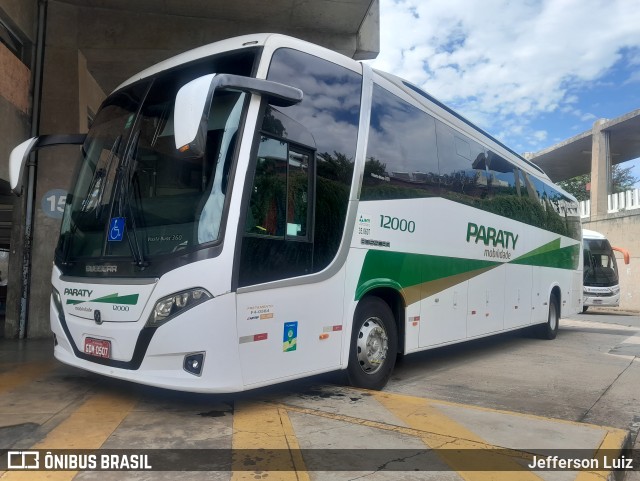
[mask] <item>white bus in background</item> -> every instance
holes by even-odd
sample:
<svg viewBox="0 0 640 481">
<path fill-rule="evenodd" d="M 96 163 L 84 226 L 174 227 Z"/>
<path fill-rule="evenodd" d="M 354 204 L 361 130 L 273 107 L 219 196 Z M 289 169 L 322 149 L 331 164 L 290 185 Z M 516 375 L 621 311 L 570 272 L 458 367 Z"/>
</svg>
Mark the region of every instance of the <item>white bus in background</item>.
<svg viewBox="0 0 640 481">
<path fill-rule="evenodd" d="M 546 339 L 555 338 L 561 314 L 577 313 L 582 307 L 581 237 L 578 204 L 539 169 L 412 84 L 321 47 L 282 35 L 260 34 L 230 39 L 189 51 L 143 71 L 118 87 L 104 102 L 83 144 L 79 168 L 65 210 L 53 269 L 50 311 L 56 358 L 65 363 L 108 376 L 166 388 L 202 392 L 238 391 L 344 368 L 351 384 L 380 390 L 390 377 L 398 353 L 406 354 L 530 326 Z M 12 186 L 19 190 L 24 160 L 32 149 L 65 141 L 57 136 L 27 140 L 11 154 Z"/>
<path fill-rule="evenodd" d="M 623 253 L 625 264 L 629 264 L 629 254 L 624 249 L 612 247 L 607 238 L 600 233 L 583 228 L 583 232 L 584 278 L 583 282 L 584 290 L 583 313 L 591 306 L 597 306 L 618 307 L 620 299 L 619 273 L 614 249 Z"/>
</svg>

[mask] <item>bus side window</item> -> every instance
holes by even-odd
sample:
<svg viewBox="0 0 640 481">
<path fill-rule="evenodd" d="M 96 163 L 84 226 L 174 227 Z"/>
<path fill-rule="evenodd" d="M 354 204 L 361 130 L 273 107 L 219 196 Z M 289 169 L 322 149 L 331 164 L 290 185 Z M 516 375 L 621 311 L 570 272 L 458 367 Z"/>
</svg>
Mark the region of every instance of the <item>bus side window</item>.
<svg viewBox="0 0 640 481">
<path fill-rule="evenodd" d="M 311 273 L 313 248 L 310 224 L 313 217 L 313 151 L 291 145 L 287 142 L 262 135 L 260 140 L 251 195 L 245 221 L 245 230 L 242 246 L 239 283 L 243 286 Z"/>
<path fill-rule="evenodd" d="M 291 106 L 268 109 L 261 129 L 277 137 L 290 141 L 290 150 L 295 150 L 292 146 L 300 146 L 311 153 L 312 191 L 307 198 L 315 202 L 315 209 L 309 220 L 306 237 L 313 241 L 311 272 L 319 272 L 329 265 L 336 256 L 343 237 L 358 135 L 362 78 L 360 74 L 342 66 L 307 53 L 288 48 L 280 48 L 274 52 L 266 79 L 300 88 L 305 93 L 302 102 Z M 284 271 L 272 274 L 281 279 L 289 276 Z M 297 229 L 297 220 L 291 230 Z M 288 218 L 287 223 L 293 224 L 292 220 Z M 273 266 L 276 272 L 281 268 Z"/>
<path fill-rule="evenodd" d="M 296 238 L 296 240 L 310 240 L 308 236 L 311 194 L 310 184 L 312 171 L 311 153 L 298 148 L 291 148 L 286 142 L 262 136 L 245 227 L 245 233 L 278 237 Z"/>
<path fill-rule="evenodd" d="M 285 229 L 285 217 L 287 170 L 287 143 L 266 137 L 262 136 L 256 167 L 249 207 L 247 213 L 245 233 L 283 237 Z"/>
<path fill-rule="evenodd" d="M 440 183 L 443 196 L 452 200 L 469 205 L 474 205 L 478 199 L 484 199 L 488 196 L 489 181 L 486 163 L 486 153 L 481 145 L 469 138 L 463 138 L 452 128 L 437 119 L 436 124 L 437 147 L 440 179 Z"/>
<path fill-rule="evenodd" d="M 377 84 L 374 84 L 368 145 L 360 201 L 372 200 L 418 198 L 439 196 L 438 166 L 436 145 L 435 122 L 434 118 Z"/>
</svg>

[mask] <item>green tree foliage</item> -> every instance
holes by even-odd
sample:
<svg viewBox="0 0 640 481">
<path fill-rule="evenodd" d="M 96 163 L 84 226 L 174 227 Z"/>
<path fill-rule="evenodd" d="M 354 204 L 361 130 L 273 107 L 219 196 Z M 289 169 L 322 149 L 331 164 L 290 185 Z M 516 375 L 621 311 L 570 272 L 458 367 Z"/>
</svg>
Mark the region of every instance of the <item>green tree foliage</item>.
<svg viewBox="0 0 640 481">
<path fill-rule="evenodd" d="M 640 181 L 640 178 L 635 177 L 631 171 L 632 167 L 623 168 L 621 164 L 612 165 L 612 193 L 617 193 L 632 189 L 637 182 Z M 578 201 L 589 200 L 591 194 L 587 191 L 586 186 L 590 181 L 590 174 L 584 174 L 558 183 L 563 189 L 575 196 Z"/>
<path fill-rule="evenodd" d="M 347 157 L 345 154 L 334 151 L 333 155 L 326 152 L 317 154 L 318 159 L 317 168 L 317 174 L 318 176 L 342 182 L 350 185 L 353 172 L 353 160 Z"/>
</svg>

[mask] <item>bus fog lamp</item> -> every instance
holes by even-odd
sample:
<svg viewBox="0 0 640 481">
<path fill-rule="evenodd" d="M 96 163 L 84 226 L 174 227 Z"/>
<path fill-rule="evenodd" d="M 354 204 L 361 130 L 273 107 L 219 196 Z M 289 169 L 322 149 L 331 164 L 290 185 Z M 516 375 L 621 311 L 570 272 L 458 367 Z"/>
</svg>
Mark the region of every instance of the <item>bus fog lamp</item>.
<svg viewBox="0 0 640 481">
<path fill-rule="evenodd" d="M 183 366 L 184 370 L 188 372 L 197 376 L 200 376 L 202 372 L 204 360 L 204 353 L 200 352 L 187 355 L 184 360 Z"/>
<path fill-rule="evenodd" d="M 189 309 L 213 297 L 209 292 L 201 288 L 196 288 L 186 291 L 178 292 L 157 301 L 151 314 L 146 324 L 146 327 L 157 327 Z"/>
</svg>

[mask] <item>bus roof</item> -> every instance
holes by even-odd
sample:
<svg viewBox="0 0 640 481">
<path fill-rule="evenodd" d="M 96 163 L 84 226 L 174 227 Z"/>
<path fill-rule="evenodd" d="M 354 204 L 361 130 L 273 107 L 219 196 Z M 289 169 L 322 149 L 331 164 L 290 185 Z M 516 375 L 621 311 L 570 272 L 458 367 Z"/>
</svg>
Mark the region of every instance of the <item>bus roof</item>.
<svg viewBox="0 0 640 481">
<path fill-rule="evenodd" d="M 606 239 L 606 236 L 598 232 L 586 229 L 582 229 L 583 237 L 583 239 Z"/>
</svg>

